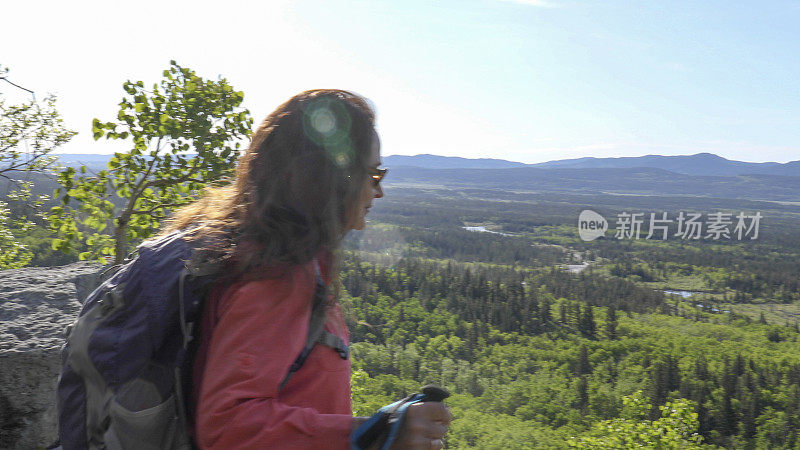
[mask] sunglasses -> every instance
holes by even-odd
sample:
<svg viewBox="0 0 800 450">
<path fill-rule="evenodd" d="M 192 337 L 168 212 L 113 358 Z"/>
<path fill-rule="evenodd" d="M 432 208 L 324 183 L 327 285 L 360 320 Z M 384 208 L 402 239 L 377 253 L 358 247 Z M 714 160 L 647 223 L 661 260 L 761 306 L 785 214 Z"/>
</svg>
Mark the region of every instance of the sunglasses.
<svg viewBox="0 0 800 450">
<path fill-rule="evenodd" d="M 369 174 L 371 179 L 372 179 L 374 184 L 376 185 L 381 182 L 384 177 L 385 177 L 388 170 L 387 168 L 380 169 L 374 168 L 369 170 Z"/>
</svg>

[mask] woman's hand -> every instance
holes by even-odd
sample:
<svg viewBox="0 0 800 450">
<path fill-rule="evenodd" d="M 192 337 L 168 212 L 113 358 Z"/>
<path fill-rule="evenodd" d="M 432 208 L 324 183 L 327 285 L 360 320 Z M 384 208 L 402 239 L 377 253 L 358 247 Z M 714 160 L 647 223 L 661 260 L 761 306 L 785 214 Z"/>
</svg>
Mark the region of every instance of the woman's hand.
<svg viewBox="0 0 800 450">
<path fill-rule="evenodd" d="M 426 450 L 443 448 L 443 438 L 452 419 L 452 415 L 446 406 L 440 402 L 424 402 L 413 404 L 409 406 L 397 440 L 392 445 L 392 450 Z"/>
</svg>

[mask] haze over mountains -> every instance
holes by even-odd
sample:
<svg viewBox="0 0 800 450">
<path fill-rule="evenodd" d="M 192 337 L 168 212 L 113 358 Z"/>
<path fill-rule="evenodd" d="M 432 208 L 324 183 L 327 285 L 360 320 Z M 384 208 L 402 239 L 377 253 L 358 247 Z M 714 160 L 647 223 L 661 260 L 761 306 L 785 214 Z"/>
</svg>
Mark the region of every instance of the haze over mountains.
<svg viewBox="0 0 800 450">
<path fill-rule="evenodd" d="M 637 157 L 567 159 L 536 164 L 528 164 L 497 159 L 472 159 L 431 155 L 400 156 L 396 155 L 383 158 L 385 166 L 390 167 L 390 174 L 386 181 L 387 185 L 421 187 L 470 188 L 527 192 L 598 193 L 634 195 L 710 197 L 717 198 L 800 202 L 800 160 L 786 163 L 754 163 L 729 160 L 707 152 L 693 155 L 673 156 L 652 155 Z M 102 170 L 111 155 L 59 154 L 61 164 L 72 166 L 84 164 L 92 171 Z"/>
<path fill-rule="evenodd" d="M 430 155 L 402 156 L 387 156 L 383 163 L 392 170 L 386 182 L 420 187 L 437 186 L 448 188 L 463 188 L 470 187 L 528 192 L 595 193 L 656 196 L 685 196 L 793 202 L 800 202 L 800 161 L 785 163 L 753 163 L 729 160 L 709 153 L 701 153 L 693 155 L 673 156 L 650 155 L 639 157 L 601 158 L 584 158 L 529 164 L 499 160 L 468 159 Z"/>
<path fill-rule="evenodd" d="M 730 160 L 710 153 L 700 153 L 692 155 L 669 156 L 653 155 L 634 157 L 596 158 L 592 157 L 551 161 L 537 164 L 527 164 L 496 159 L 470 159 L 455 157 L 448 157 L 425 154 L 412 156 L 393 155 L 384 158 L 385 165 L 392 167 L 401 166 L 409 166 L 436 169 L 499 169 L 528 167 L 546 169 L 613 169 L 654 168 L 687 175 L 727 176 L 757 174 L 766 175 L 800 176 L 800 160 L 784 163 L 769 162 L 755 163 Z"/>
<path fill-rule="evenodd" d="M 526 163 L 507 161 L 508 160 L 483 158 L 479 159 L 470 159 L 459 157 L 451 157 L 426 154 L 413 155 L 415 156 L 397 155 L 393 155 L 383 158 L 384 165 L 393 167 L 396 166 L 409 166 L 436 169 L 500 169 L 526 167 Z"/>
<path fill-rule="evenodd" d="M 432 169 L 499 169 L 522 168 L 559 169 L 616 169 L 651 168 L 689 175 L 727 176 L 757 174 L 764 175 L 800 176 L 800 160 L 783 163 L 772 162 L 756 163 L 731 160 L 709 153 L 700 153 L 692 155 L 669 156 L 653 155 L 630 157 L 596 158 L 592 157 L 549 161 L 544 163 L 532 164 L 489 158 L 472 159 L 424 154 L 411 156 L 403 155 L 393 155 L 384 157 L 384 165 L 394 168 L 404 166 Z M 63 164 L 69 166 L 84 164 L 91 169 L 104 169 L 106 163 L 113 155 L 99 154 L 59 154 L 59 161 Z"/>
</svg>

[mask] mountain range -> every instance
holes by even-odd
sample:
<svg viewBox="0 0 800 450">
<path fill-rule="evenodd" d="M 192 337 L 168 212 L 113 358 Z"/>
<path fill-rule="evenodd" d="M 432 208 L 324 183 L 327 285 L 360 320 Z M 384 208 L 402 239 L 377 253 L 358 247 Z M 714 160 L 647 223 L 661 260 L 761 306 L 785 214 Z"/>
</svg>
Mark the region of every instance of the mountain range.
<svg viewBox="0 0 800 450">
<path fill-rule="evenodd" d="M 717 175 L 693 175 L 677 173 L 657 168 L 559 168 L 546 169 L 533 167 L 502 169 L 436 169 L 408 166 L 391 167 L 386 180 L 387 186 L 426 188 L 464 189 L 469 188 L 522 192 L 599 193 L 624 195 L 663 196 L 685 196 L 794 202 L 800 202 L 800 176 L 791 176 L 756 174 L 723 176 Z"/>
<path fill-rule="evenodd" d="M 475 159 L 425 154 L 411 156 L 403 155 L 393 155 L 384 157 L 384 165 L 388 167 L 415 167 L 431 169 L 500 169 L 523 168 L 554 169 L 628 169 L 653 168 L 686 175 L 714 176 L 761 175 L 800 176 L 800 160 L 783 163 L 772 162 L 756 163 L 731 160 L 709 153 L 700 153 L 692 155 L 666 156 L 652 155 L 636 157 L 624 157 L 602 158 L 588 157 L 573 159 L 557 160 L 534 164 L 528 164 L 500 159 L 485 158 Z M 102 154 L 59 154 L 59 162 L 68 166 L 78 166 L 82 164 L 93 170 L 102 170 L 112 155 Z"/>
<path fill-rule="evenodd" d="M 675 156 L 650 155 L 639 157 L 567 159 L 536 164 L 528 164 L 497 159 L 472 159 L 431 155 L 402 156 L 396 155 L 384 157 L 384 165 L 390 168 L 390 174 L 386 181 L 389 185 L 415 187 L 471 188 L 525 192 L 600 193 L 633 195 L 686 196 L 800 202 L 800 160 L 786 163 L 754 163 L 729 160 L 707 152 L 693 155 Z M 102 170 L 111 155 L 77 154 L 63 154 L 58 156 L 61 163 L 68 166 L 84 164 L 92 171 Z M 54 181 L 47 181 L 47 188 L 51 193 Z"/>
<path fill-rule="evenodd" d="M 653 155 L 634 157 L 598 158 L 592 157 L 558 160 L 535 164 L 527 164 L 497 159 L 469 159 L 457 157 L 448 157 L 425 154 L 410 156 L 393 155 L 384 158 L 384 164 L 389 167 L 406 166 L 435 169 L 501 169 L 526 167 L 544 169 L 614 169 L 653 168 L 686 175 L 717 176 L 729 176 L 759 174 L 764 175 L 800 176 L 800 160 L 784 163 L 769 162 L 756 163 L 730 160 L 710 153 L 700 153 L 692 155 L 669 156 Z"/>
</svg>

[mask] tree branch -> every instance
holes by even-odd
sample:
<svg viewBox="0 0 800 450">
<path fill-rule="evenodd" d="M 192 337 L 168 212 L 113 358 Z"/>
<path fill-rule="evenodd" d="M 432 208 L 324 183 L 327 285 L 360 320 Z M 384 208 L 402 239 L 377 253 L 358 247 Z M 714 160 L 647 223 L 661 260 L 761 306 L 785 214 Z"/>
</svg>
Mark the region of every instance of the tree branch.
<svg viewBox="0 0 800 450">
<path fill-rule="evenodd" d="M 10 143 L 1 149 L 4 152 L 9 149 L 16 147 L 23 141 L 29 139 L 37 133 L 30 133 L 30 131 L 24 131 L 20 134 L 15 136 L 14 133 L 11 134 L 7 137 L 16 136 L 14 138 L 17 142 L 13 144 Z M 33 131 L 38 131 L 37 129 Z"/>
<path fill-rule="evenodd" d="M 136 201 L 147 186 L 147 179 L 157 161 L 157 158 L 152 158 L 148 167 L 145 173 L 139 181 L 134 189 L 132 194 L 128 201 L 126 208 L 117 218 L 119 222 L 127 224 L 127 222 L 132 214 L 134 207 Z M 156 145 L 157 151 L 161 141 L 161 137 L 159 137 Z"/>
<path fill-rule="evenodd" d="M 198 155 L 199 156 L 195 157 L 193 166 L 191 167 L 189 172 L 187 173 L 186 177 L 190 177 L 194 175 L 199 167 L 199 162 L 200 160 L 199 155 L 200 153 L 198 151 Z"/>
<path fill-rule="evenodd" d="M 29 171 L 33 171 L 30 169 L 17 169 L 21 167 L 31 166 L 33 162 L 40 158 L 48 155 L 48 153 L 40 153 L 33 156 L 33 157 L 25 161 L 21 160 L 16 164 L 12 163 L 10 166 L 0 169 L 0 173 L 12 170 Z"/>
<path fill-rule="evenodd" d="M 169 179 L 155 180 L 148 182 L 146 187 L 159 187 L 173 185 L 182 183 L 186 182 L 207 183 L 206 180 L 190 178 L 187 174 L 186 176 L 175 179 Z"/>
<path fill-rule="evenodd" d="M 178 203 L 156 204 L 152 208 L 144 210 L 140 210 L 136 209 L 132 210 L 132 214 L 150 214 L 154 211 L 158 209 L 165 208 L 171 208 L 185 205 L 188 202 L 180 202 Z"/>
<path fill-rule="evenodd" d="M 137 184 L 133 191 L 131 198 L 134 202 L 148 186 L 146 186 L 150 183 L 146 181 L 148 177 L 156 163 L 158 159 L 155 157 L 153 157 L 150 162 L 144 174 Z M 161 138 L 159 136 L 156 146 L 156 153 L 160 146 Z"/>
<path fill-rule="evenodd" d="M 0 77 L 0 80 L 6 81 L 8 83 L 20 89 L 28 92 L 32 94 L 33 95 L 35 95 L 34 91 L 28 89 L 14 83 L 9 80 L 5 77 Z"/>
</svg>

